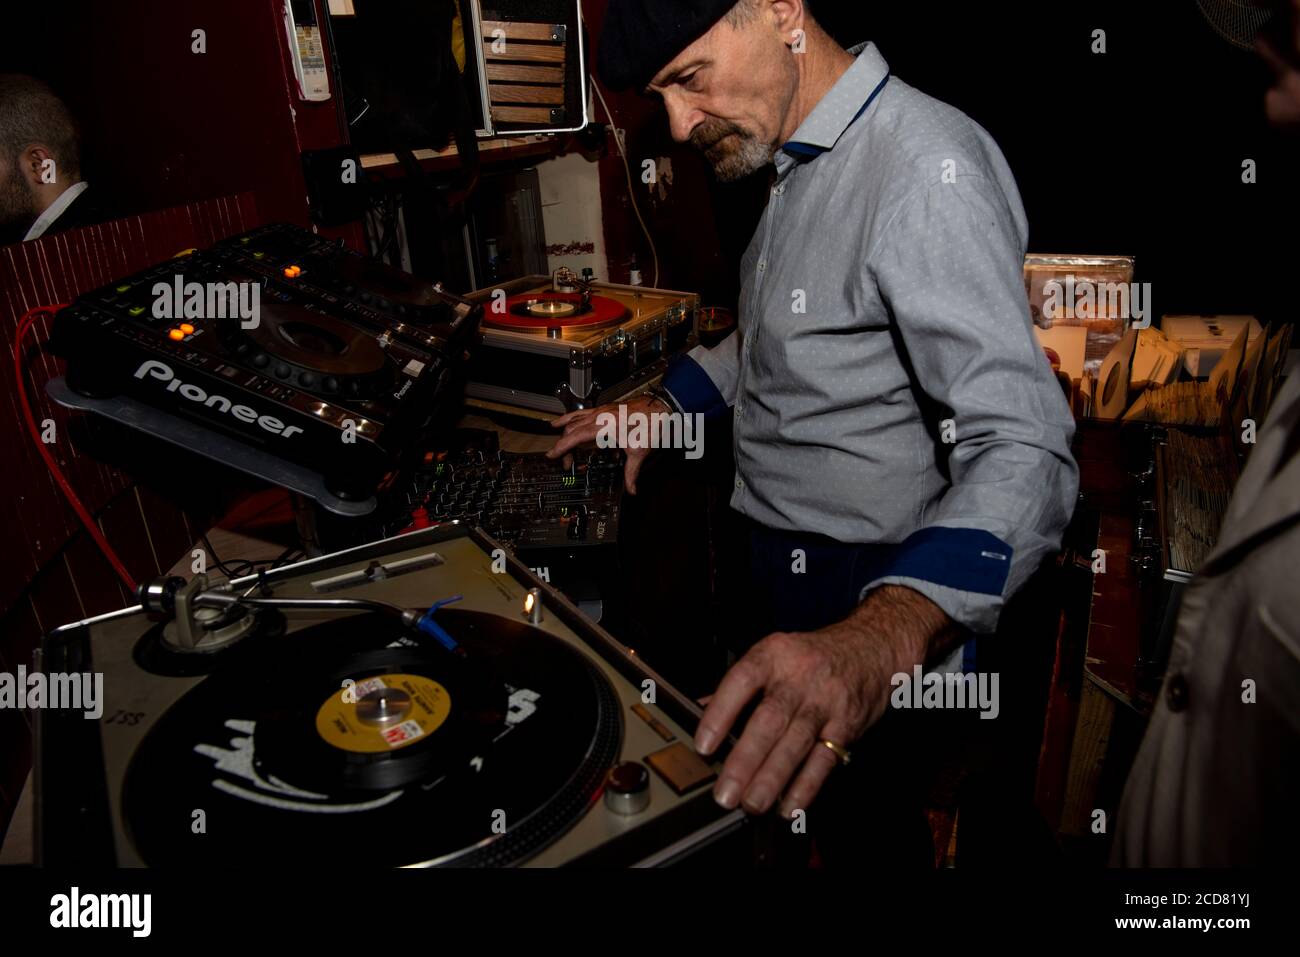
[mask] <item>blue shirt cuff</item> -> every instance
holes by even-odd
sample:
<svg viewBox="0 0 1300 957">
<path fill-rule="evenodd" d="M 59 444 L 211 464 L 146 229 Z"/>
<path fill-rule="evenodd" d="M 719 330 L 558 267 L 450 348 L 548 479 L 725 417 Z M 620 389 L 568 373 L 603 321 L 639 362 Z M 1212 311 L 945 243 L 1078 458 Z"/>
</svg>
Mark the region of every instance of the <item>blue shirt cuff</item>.
<svg viewBox="0 0 1300 957">
<path fill-rule="evenodd" d="M 672 397 L 682 411 L 688 413 L 703 413 L 707 419 L 727 413 L 727 403 L 709 376 L 695 360 L 686 355 L 679 355 L 670 360 L 661 385 Z"/>
<path fill-rule="evenodd" d="M 902 542 L 876 578 L 908 578 L 926 582 L 957 591 L 1000 597 L 1008 579 L 1013 553 L 1011 546 L 989 532 L 981 529 L 960 527 L 930 526 L 915 532 Z"/>
</svg>

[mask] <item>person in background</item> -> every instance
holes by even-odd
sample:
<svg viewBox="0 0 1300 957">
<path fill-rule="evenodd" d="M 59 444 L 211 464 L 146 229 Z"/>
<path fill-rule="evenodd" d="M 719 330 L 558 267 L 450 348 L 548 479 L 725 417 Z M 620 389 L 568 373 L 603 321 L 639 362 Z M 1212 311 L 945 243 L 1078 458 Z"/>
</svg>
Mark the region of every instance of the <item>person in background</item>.
<svg viewBox="0 0 1300 957">
<path fill-rule="evenodd" d="M 1292 374 L 1275 397 L 1232 496 L 1216 546 L 1184 594 L 1163 687 L 1122 796 L 1112 860 L 1121 866 L 1236 867 L 1289 862 L 1300 848 L 1292 817 L 1300 798 L 1300 591 L 1295 587 L 1300 558 L 1300 375 Z M 1260 40 L 1257 47 L 1276 75 L 1265 99 L 1266 116 L 1277 128 L 1300 128 L 1300 0 L 1293 0 L 1289 49 L 1277 49 Z"/>
<path fill-rule="evenodd" d="M 1278 49 L 1263 39 L 1257 41 L 1256 47 L 1261 56 L 1274 72 L 1274 83 L 1265 96 L 1265 110 L 1270 123 L 1279 128 L 1300 130 L 1300 0 L 1290 0 L 1291 9 L 1289 20 L 1291 44 L 1289 48 Z"/>
<path fill-rule="evenodd" d="M 81 179 L 78 127 L 69 109 L 43 81 L 22 74 L 0 74 L 0 244 L 34 239 L 98 221 L 98 215 L 88 194 L 88 184 Z"/>
</svg>

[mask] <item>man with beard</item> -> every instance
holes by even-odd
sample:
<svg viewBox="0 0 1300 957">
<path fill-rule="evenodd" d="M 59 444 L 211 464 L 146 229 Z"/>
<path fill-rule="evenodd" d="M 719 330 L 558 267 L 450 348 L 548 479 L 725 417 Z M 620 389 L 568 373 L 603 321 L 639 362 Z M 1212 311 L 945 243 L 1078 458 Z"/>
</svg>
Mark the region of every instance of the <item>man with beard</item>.
<svg viewBox="0 0 1300 957">
<path fill-rule="evenodd" d="M 15 74 L 0 75 L 0 244 L 31 240 L 98 221 L 87 192 L 88 186 L 81 178 L 77 125 L 67 107 L 46 84 L 30 76 Z"/>
<path fill-rule="evenodd" d="M 994 631 L 1005 602 L 1058 546 L 1074 506 L 1078 476 L 1069 448 L 1074 422 L 1033 334 L 1022 274 L 1027 224 L 1014 179 L 995 142 L 969 118 L 892 77 L 880 52 L 870 43 L 844 51 L 817 25 L 804 0 L 611 0 L 600 42 L 599 68 L 609 86 L 644 88 L 662 97 L 674 138 L 700 148 L 721 180 L 736 180 L 775 163 L 766 209 L 743 261 L 739 330 L 712 350 L 697 348 L 670 368 L 659 393 L 628 402 L 629 412 L 678 411 L 733 415 L 737 472 L 731 505 L 751 520 L 751 591 L 771 633 L 751 647 L 726 674 L 701 719 L 694 743 L 702 754 L 715 751 L 746 708 L 758 701 L 714 788 L 719 804 L 804 819 L 827 865 L 886 855 L 895 863 L 933 864 L 916 784 L 926 742 L 899 744 L 918 729 L 917 712 L 899 712 L 862 737 L 887 712 L 897 680 L 921 666 L 959 672 L 967 639 Z M 559 456 L 597 435 L 596 408 L 560 417 L 565 433 L 549 454 Z M 631 492 L 647 449 L 629 449 L 625 480 Z M 817 808 L 802 816 L 838 764 L 843 766 Z"/>
</svg>

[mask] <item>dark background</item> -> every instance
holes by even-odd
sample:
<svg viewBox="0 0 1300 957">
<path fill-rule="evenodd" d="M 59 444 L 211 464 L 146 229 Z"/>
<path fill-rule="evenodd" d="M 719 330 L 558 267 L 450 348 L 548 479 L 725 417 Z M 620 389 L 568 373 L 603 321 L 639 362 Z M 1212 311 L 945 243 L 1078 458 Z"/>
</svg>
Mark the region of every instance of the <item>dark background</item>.
<svg viewBox="0 0 1300 957">
<path fill-rule="evenodd" d="M 1263 96 L 1270 75 L 1253 53 L 1236 49 L 1213 32 L 1192 0 L 1015 4 L 837 3 L 815 2 L 840 41 L 875 40 L 898 77 L 966 111 L 999 141 L 1019 182 L 1030 222 L 1030 251 L 1136 254 L 1140 281 L 1151 281 L 1158 312 L 1258 312 L 1262 318 L 1294 319 L 1288 273 L 1295 267 L 1298 153 L 1296 140 L 1272 130 L 1263 119 Z M 1257 184 L 1243 185 L 1241 164 L 1246 157 L 1257 161 Z M 1090 53 L 1092 30 L 1106 30 L 1107 53 Z"/>
<path fill-rule="evenodd" d="M 1030 252 L 1135 254 L 1139 281 L 1151 281 L 1155 313 L 1249 312 L 1265 320 L 1295 320 L 1288 279 L 1294 266 L 1300 144 L 1294 135 L 1275 131 L 1264 121 L 1263 102 L 1270 75 L 1255 54 L 1236 49 L 1214 32 L 1191 0 L 1006 3 L 848 2 L 813 0 L 813 12 L 845 47 L 867 39 L 876 43 L 896 77 L 963 110 L 996 137 L 1017 178 L 1030 222 Z M 654 102 L 631 92 L 609 98 L 634 156 L 671 155 L 679 193 L 699 188 L 712 202 L 713 217 L 679 199 L 654 208 L 654 227 L 667 285 L 702 291 L 707 302 L 733 302 L 737 291 L 736 266 L 762 210 L 763 183 L 718 186 L 689 148 L 670 143 L 662 110 Z M 648 252 L 635 227 L 610 236 L 611 272 L 618 276 L 620 239 L 634 250 L 647 273 Z M 1242 184 L 1242 160 L 1257 162 L 1257 184 Z M 1107 53 L 1091 53 L 1093 29 L 1106 30 Z M 586 11 L 597 33 L 600 3 L 588 0 Z"/>
</svg>

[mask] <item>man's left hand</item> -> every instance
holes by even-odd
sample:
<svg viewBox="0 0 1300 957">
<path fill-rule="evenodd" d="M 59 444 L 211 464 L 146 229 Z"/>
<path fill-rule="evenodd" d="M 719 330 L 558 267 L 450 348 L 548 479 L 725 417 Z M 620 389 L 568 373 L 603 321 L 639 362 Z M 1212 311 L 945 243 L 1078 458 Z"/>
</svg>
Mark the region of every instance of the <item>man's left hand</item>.
<svg viewBox="0 0 1300 957">
<path fill-rule="evenodd" d="M 901 586 L 886 586 L 875 591 L 847 620 L 813 632 L 770 634 L 756 645 L 727 672 L 704 712 L 695 739 L 698 752 L 710 755 L 724 739 L 746 704 L 761 691 L 762 698 L 725 763 L 714 792 L 717 802 L 730 809 L 740 804 L 751 814 L 764 814 L 784 792 L 781 811 L 785 817 L 808 807 L 837 763 L 836 753 L 819 742 L 826 739 L 846 748 L 885 712 L 895 673 L 906 672 L 936 649 L 936 639 L 952 631 L 950 619 L 923 595 Z"/>
</svg>

